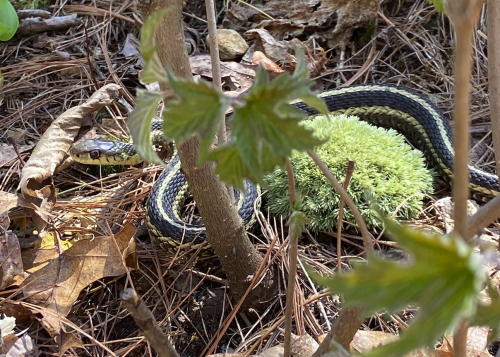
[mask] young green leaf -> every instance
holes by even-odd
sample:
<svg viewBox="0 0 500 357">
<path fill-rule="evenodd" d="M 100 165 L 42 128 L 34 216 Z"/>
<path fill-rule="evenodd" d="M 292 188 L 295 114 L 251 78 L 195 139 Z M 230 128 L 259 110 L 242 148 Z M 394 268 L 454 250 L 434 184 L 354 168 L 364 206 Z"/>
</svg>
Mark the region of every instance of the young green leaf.
<svg viewBox="0 0 500 357">
<path fill-rule="evenodd" d="M 162 20 L 165 15 L 171 9 L 163 9 L 155 13 L 148 17 L 141 29 L 141 39 L 140 43 L 139 48 L 141 55 L 145 61 L 149 61 L 156 49 L 156 31 Z"/>
<path fill-rule="evenodd" d="M 435 7 L 438 12 L 444 12 L 444 4 L 446 0 L 429 0 L 427 1 L 431 4 L 434 4 Z"/>
<path fill-rule="evenodd" d="M 167 8 L 157 12 L 148 17 L 141 30 L 141 41 L 139 47 L 142 57 L 146 63 L 142 72 L 141 73 L 141 81 L 148 84 L 156 81 L 165 83 L 168 80 L 165 68 L 161 64 L 161 62 L 156 52 L 156 31 L 166 13 L 171 10 Z"/>
<path fill-rule="evenodd" d="M 325 103 L 315 97 L 310 90 L 312 83 L 308 78 L 308 71 L 302 54 L 298 53 L 299 60 L 293 75 L 285 73 L 270 81 L 266 72 L 262 67 L 258 67 L 254 84 L 246 97 L 241 99 L 241 105 L 235 106 L 235 110 L 230 122 L 233 128 L 232 135 L 235 140 L 231 147 L 231 153 L 217 152 L 229 150 L 225 147 L 215 149 L 208 158 L 217 162 L 219 157 L 227 158 L 236 154 L 240 156 L 237 164 L 247 166 L 243 171 L 240 166 L 239 172 L 248 172 L 252 174 L 246 177 L 257 183 L 263 185 L 263 175 L 284 164 L 286 158 L 290 156 L 293 150 L 303 151 L 311 149 L 324 142 L 313 135 L 313 131 L 303 127 L 300 122 L 305 116 L 302 112 L 288 104 L 294 100 L 301 99 L 312 105 L 322 113 L 327 113 L 327 108 Z M 231 171 L 218 162 L 216 172 L 223 181 L 239 182 L 234 187 L 243 187 L 243 181 L 245 177 L 231 177 Z"/>
<path fill-rule="evenodd" d="M 0 0 L 0 41 L 7 41 L 11 39 L 15 34 L 18 28 L 19 24 L 19 20 L 16 12 L 9 0 Z"/>
<path fill-rule="evenodd" d="M 152 147 L 151 136 L 151 123 L 156 113 L 159 101 L 163 98 L 163 93 L 159 92 L 154 92 L 138 89 L 137 90 L 137 94 L 136 107 L 129 117 L 129 127 L 133 140 L 135 146 L 140 157 L 147 162 L 152 163 L 164 164 Z"/>
<path fill-rule="evenodd" d="M 290 233 L 292 237 L 300 237 L 302 233 L 306 231 L 305 225 L 307 224 L 308 220 L 306 216 L 303 212 L 299 211 L 293 211 L 287 223 L 287 224 L 291 229 L 292 231 Z"/>
<path fill-rule="evenodd" d="M 491 300 L 489 304 L 485 304 L 483 303 L 479 304 L 476 313 L 474 317 L 470 323 L 471 326 L 490 326 L 490 332 L 488 338 L 488 344 L 496 340 L 500 334 L 500 295 L 496 287 L 489 285 L 488 288 L 488 292 Z"/>
<path fill-rule="evenodd" d="M 175 140 L 176 145 L 180 146 L 193 135 L 198 135 L 200 139 L 199 159 L 202 164 L 206 159 L 208 152 L 227 109 L 231 105 L 231 100 L 223 95 L 222 92 L 211 84 L 203 80 L 196 82 L 175 77 L 172 73 L 168 72 L 169 84 L 173 90 L 178 100 L 168 102 L 168 108 L 164 113 L 164 131 L 167 136 Z"/>
<path fill-rule="evenodd" d="M 372 351 L 368 355 L 372 357 L 386 356 L 401 356 L 419 347 L 432 345 L 445 331 L 455 327 L 460 320 L 469 318 L 474 314 L 478 301 L 478 297 L 484 277 L 481 268 L 481 260 L 465 242 L 458 237 L 436 234 L 428 234 L 412 228 L 401 226 L 392 221 L 386 221 L 387 233 L 404 249 L 412 256 L 408 262 L 388 261 L 376 256 L 370 257 L 368 264 L 358 265 L 353 271 L 330 278 L 321 277 L 316 273 L 312 273 L 316 280 L 322 285 L 329 287 L 332 292 L 344 294 L 346 303 L 363 306 L 366 314 L 385 309 L 391 313 L 411 304 L 415 304 L 421 308 L 412 323 L 397 341 Z"/>
</svg>

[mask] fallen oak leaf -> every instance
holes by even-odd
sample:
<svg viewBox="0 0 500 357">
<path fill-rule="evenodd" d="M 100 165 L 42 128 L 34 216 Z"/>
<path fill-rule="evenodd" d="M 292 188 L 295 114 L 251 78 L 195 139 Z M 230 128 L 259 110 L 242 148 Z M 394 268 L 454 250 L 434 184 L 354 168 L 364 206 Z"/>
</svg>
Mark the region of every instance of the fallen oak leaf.
<svg viewBox="0 0 500 357">
<path fill-rule="evenodd" d="M 41 324 L 54 337 L 58 336 L 62 329 L 62 324 L 59 318 L 67 315 L 79 295 L 81 290 L 93 282 L 104 277 L 113 277 L 125 274 L 127 270 L 123 263 L 122 254 L 126 249 L 131 250 L 129 243 L 136 231 L 134 225 L 128 224 L 119 232 L 113 236 L 105 236 L 76 242 L 69 248 L 60 254 L 57 247 L 44 249 L 32 250 L 23 253 L 23 262 L 26 270 L 30 275 L 21 285 L 27 302 L 43 307 L 52 313 L 45 313 L 40 319 Z M 117 244 L 120 250 L 116 249 Z"/>
</svg>

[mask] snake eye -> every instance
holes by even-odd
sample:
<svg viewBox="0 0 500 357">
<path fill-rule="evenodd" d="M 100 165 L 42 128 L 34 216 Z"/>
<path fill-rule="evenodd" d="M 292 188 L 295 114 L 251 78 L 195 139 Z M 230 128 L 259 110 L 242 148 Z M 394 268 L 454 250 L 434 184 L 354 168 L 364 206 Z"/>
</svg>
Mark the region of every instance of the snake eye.
<svg viewBox="0 0 500 357">
<path fill-rule="evenodd" d="M 94 150 L 90 151 L 90 157 L 93 159 L 98 159 L 101 155 L 101 154 L 100 150 Z"/>
</svg>

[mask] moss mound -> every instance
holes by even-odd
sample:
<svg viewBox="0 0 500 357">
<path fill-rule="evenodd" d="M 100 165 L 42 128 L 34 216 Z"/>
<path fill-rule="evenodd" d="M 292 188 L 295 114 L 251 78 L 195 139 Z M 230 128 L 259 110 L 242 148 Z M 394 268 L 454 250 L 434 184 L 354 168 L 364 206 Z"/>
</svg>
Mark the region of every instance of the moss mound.
<svg viewBox="0 0 500 357">
<path fill-rule="evenodd" d="M 414 218 L 421 212 L 423 195 L 432 192 L 433 173 L 425 167 L 422 152 L 413 149 L 404 142 L 404 137 L 394 131 L 375 127 L 356 118 L 342 115 L 329 119 L 323 116 L 318 116 L 304 123 L 305 127 L 312 129 L 319 138 L 330 138 L 326 143 L 316 149 L 317 154 L 327 165 L 338 180 L 342 183 L 346 176 L 348 159 L 356 160 L 356 167 L 348 190 L 370 229 L 380 228 L 382 224 L 377 215 L 370 207 L 370 197 L 375 201 L 384 214 L 392 214 L 400 205 L 395 218 L 404 219 Z M 291 161 L 294 171 L 297 191 L 302 195 L 302 209 L 309 220 L 309 229 L 313 231 L 331 231 L 336 228 L 339 211 L 340 197 L 306 153 L 293 153 Z M 265 178 L 268 185 L 267 205 L 273 214 L 287 216 L 289 212 L 289 199 L 286 172 L 281 169 L 277 169 Z M 346 207 L 344 211 L 344 221 L 356 224 L 352 212 Z"/>
</svg>

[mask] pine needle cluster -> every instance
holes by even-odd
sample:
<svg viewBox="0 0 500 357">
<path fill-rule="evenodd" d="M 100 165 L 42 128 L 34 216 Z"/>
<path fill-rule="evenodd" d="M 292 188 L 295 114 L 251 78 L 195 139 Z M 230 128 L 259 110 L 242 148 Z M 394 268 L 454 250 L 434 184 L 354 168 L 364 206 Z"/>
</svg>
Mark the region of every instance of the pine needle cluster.
<svg viewBox="0 0 500 357">
<path fill-rule="evenodd" d="M 372 229 L 381 228 L 382 224 L 378 215 L 370 205 L 375 202 L 383 214 L 391 214 L 396 211 L 396 218 L 407 220 L 415 217 L 421 212 L 423 196 L 432 192 L 433 171 L 426 169 L 422 153 L 406 144 L 403 137 L 393 130 L 378 128 L 361 121 L 356 117 L 341 115 L 330 118 L 323 116 L 317 116 L 303 124 L 306 128 L 314 130 L 316 136 L 321 139 L 329 139 L 326 143 L 316 149 L 316 153 L 327 165 L 337 179 L 342 183 L 346 176 L 348 159 L 356 160 L 356 165 L 348 191 L 363 216 L 368 227 Z M 313 231 L 331 231 L 336 228 L 339 213 L 340 197 L 315 165 L 310 157 L 305 152 L 294 152 L 291 161 L 294 172 L 296 188 L 302 198 L 302 210 L 309 219 L 309 229 Z M 265 180 L 268 185 L 267 204 L 272 214 L 279 216 L 288 216 L 290 207 L 286 171 L 277 168 L 273 173 L 267 175 Z M 354 225 L 355 221 L 351 211 L 346 207 L 344 211 L 344 221 Z"/>
</svg>

